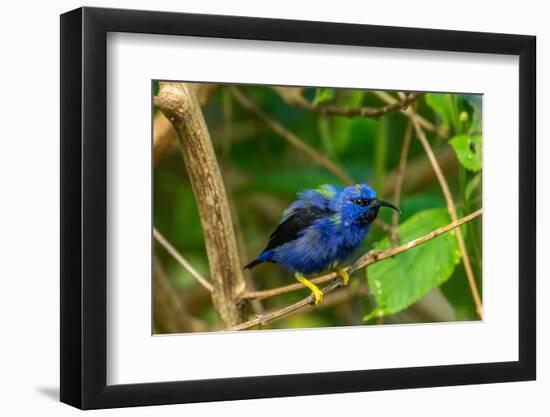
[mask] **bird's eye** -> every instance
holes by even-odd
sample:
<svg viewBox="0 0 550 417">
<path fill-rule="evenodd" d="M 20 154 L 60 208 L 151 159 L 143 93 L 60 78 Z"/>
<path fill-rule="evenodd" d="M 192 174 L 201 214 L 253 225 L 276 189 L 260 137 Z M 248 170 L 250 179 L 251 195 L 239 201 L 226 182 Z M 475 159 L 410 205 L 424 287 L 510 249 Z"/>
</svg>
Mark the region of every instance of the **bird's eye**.
<svg viewBox="0 0 550 417">
<path fill-rule="evenodd" d="M 360 198 L 355 198 L 351 201 L 356 205 L 361 206 L 365 206 L 369 204 L 369 200 L 368 199 Z"/>
</svg>

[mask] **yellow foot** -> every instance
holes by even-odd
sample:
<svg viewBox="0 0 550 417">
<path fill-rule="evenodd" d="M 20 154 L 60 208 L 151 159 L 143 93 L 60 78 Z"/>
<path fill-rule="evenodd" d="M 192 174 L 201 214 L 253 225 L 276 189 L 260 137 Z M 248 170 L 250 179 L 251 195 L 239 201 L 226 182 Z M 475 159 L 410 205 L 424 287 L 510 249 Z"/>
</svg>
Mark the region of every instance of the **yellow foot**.
<svg viewBox="0 0 550 417">
<path fill-rule="evenodd" d="M 346 270 L 342 268 L 340 268 L 336 270 L 337 275 L 342 279 L 344 286 L 347 286 L 348 283 L 350 278 Z"/>
<path fill-rule="evenodd" d="M 322 302 L 323 298 L 323 292 L 314 284 L 308 280 L 302 275 L 299 273 L 295 273 L 295 277 L 297 281 L 298 281 L 304 285 L 311 290 L 311 291 L 314 296 L 314 301 L 315 305 L 316 305 Z"/>
</svg>

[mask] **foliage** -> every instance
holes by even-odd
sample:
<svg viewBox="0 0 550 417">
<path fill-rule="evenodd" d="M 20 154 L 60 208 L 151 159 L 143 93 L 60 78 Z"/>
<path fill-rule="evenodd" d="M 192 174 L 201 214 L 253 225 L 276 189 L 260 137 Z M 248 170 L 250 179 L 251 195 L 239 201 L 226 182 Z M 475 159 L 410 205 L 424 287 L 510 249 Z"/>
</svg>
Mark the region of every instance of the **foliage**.
<svg viewBox="0 0 550 417">
<path fill-rule="evenodd" d="M 373 265 L 369 268 L 367 274 L 369 286 L 376 300 L 376 308 L 365 317 L 366 321 L 373 317 L 393 314 L 406 308 L 418 300 L 431 289 L 437 287 L 449 279 L 460 259 L 460 254 L 454 233 L 450 232 L 407 251 L 396 257 L 388 259 Z M 437 228 L 450 223 L 451 219 L 445 208 L 420 211 L 399 226 L 398 231 L 401 241 L 408 242 L 424 235 Z M 391 245 L 390 239 L 386 237 L 378 244 L 373 247 L 378 250 L 390 249 Z"/>
<path fill-rule="evenodd" d="M 482 151 L 481 142 L 482 140 L 481 135 L 467 135 L 461 134 L 453 137 L 450 141 L 450 143 L 455 151 L 460 162 L 465 168 L 474 172 L 480 171 L 482 167 Z"/>
<path fill-rule="evenodd" d="M 332 100 L 335 96 L 335 90 L 331 88 L 318 88 L 317 90 L 316 88 L 315 96 L 313 100 L 313 104 L 314 106 L 324 102 Z"/>
</svg>

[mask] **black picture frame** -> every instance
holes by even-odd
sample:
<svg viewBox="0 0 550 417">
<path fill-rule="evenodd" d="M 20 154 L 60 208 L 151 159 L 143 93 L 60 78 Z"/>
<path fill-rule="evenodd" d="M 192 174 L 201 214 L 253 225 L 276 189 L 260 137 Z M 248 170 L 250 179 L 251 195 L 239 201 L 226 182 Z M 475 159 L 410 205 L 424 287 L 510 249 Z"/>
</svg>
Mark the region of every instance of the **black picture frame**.
<svg viewBox="0 0 550 417">
<path fill-rule="evenodd" d="M 536 96 L 536 38 L 532 36 L 288 20 L 96 8 L 81 8 L 61 15 L 61 359 L 61 401 L 79 408 L 86 409 L 290 396 L 532 380 L 536 377 L 536 148 L 535 140 Z M 519 361 L 505 362 L 265 376 L 107 386 L 106 300 L 107 188 L 106 40 L 108 32 L 120 32 L 276 41 L 500 54 L 519 56 L 519 208 Z"/>
</svg>

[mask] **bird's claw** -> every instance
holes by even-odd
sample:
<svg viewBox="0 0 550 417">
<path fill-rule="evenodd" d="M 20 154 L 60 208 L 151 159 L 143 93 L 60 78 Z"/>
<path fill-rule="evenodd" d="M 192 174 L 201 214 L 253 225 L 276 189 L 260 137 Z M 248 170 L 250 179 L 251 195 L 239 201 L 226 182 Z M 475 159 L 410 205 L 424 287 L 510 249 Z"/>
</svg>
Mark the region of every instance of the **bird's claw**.
<svg viewBox="0 0 550 417">
<path fill-rule="evenodd" d="M 347 286 L 348 283 L 350 278 L 348 273 L 347 273 L 346 269 L 341 268 L 336 270 L 337 275 L 341 278 L 344 285 L 345 286 Z"/>
<path fill-rule="evenodd" d="M 311 290 L 312 294 L 314 297 L 314 305 L 320 304 L 322 302 L 323 298 L 323 292 L 314 284 L 307 279 L 302 275 L 299 273 L 295 273 L 295 277 L 298 281 Z"/>
<path fill-rule="evenodd" d="M 313 301 L 315 306 L 323 302 L 323 292 L 318 288 L 314 288 L 316 289 L 312 289 L 312 295 L 314 296 L 314 300 Z"/>
</svg>

